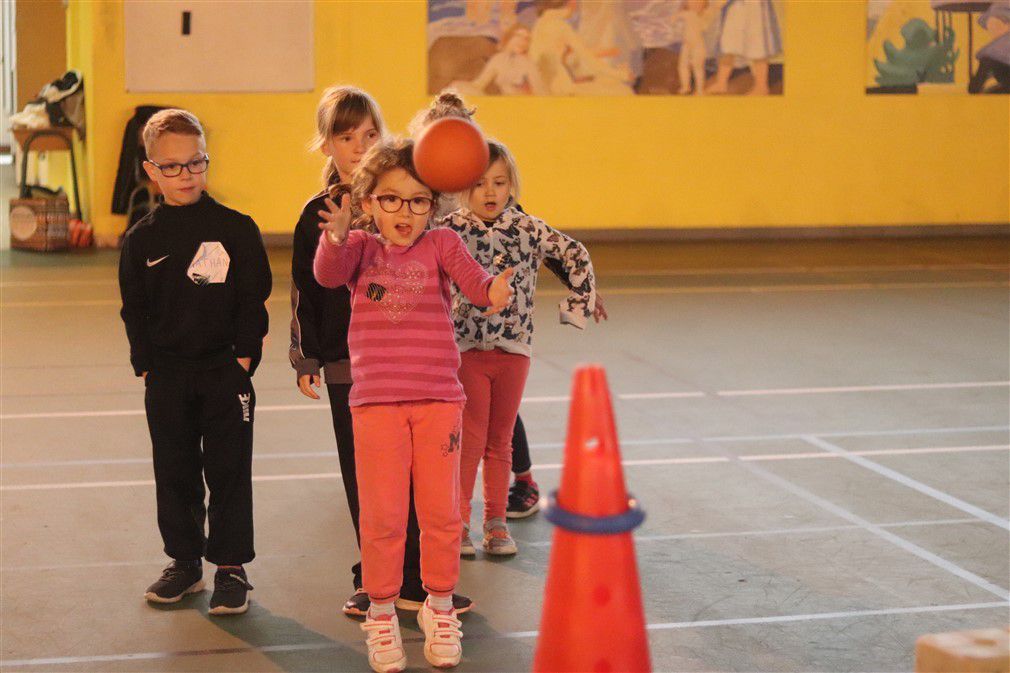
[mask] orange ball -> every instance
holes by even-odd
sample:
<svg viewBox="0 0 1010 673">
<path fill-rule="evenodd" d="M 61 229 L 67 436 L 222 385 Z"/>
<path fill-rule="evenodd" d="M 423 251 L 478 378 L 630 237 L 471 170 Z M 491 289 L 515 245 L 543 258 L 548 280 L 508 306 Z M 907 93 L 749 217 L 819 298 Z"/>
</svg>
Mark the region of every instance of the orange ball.
<svg viewBox="0 0 1010 673">
<path fill-rule="evenodd" d="M 459 192 L 471 187 L 487 171 L 489 158 L 487 141 L 476 125 L 462 118 L 448 117 L 434 122 L 424 129 L 417 139 L 413 149 L 414 165 L 423 182 L 438 192 Z"/>
</svg>

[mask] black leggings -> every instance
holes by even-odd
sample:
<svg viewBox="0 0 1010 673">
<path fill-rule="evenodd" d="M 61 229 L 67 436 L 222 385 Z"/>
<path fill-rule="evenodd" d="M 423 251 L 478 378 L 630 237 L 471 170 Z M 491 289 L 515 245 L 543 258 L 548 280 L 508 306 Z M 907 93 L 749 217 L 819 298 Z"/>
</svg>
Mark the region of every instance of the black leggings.
<svg viewBox="0 0 1010 673">
<path fill-rule="evenodd" d="M 351 384 L 327 384 L 327 388 L 337 445 L 339 464 L 348 505 L 359 548 L 360 544 L 359 515 L 360 511 L 356 475 L 352 419 L 348 400 Z M 423 600 L 425 595 L 420 576 L 420 554 L 419 529 L 411 493 L 404 554 L 402 596 L 410 600 Z M 360 561 L 352 566 L 353 582 L 356 589 L 361 588 L 361 565 Z"/>
<path fill-rule="evenodd" d="M 517 415 L 512 441 L 512 473 L 517 474 L 529 471 L 532 466 L 528 441 L 523 423 L 520 417 Z"/>
</svg>

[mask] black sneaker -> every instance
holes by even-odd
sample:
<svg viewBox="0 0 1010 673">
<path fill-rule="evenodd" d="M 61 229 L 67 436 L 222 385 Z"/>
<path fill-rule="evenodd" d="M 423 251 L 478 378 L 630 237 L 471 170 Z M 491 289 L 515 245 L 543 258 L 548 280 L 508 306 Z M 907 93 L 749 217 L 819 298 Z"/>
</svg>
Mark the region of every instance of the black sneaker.
<svg viewBox="0 0 1010 673">
<path fill-rule="evenodd" d="M 419 601 L 414 599 L 418 597 L 412 597 L 401 596 L 396 599 L 395 604 L 396 608 L 408 611 L 419 611 L 428 595 L 425 592 Z M 453 594 L 453 606 L 457 614 L 462 614 L 470 611 L 473 605 L 473 601 L 468 597 L 460 594 Z"/>
<path fill-rule="evenodd" d="M 160 578 L 145 591 L 144 598 L 149 601 L 156 603 L 176 603 L 185 595 L 203 591 L 205 586 L 202 577 L 202 564 L 196 564 L 188 563 L 180 565 L 177 561 L 173 561 L 169 566 L 165 568 Z"/>
<path fill-rule="evenodd" d="M 355 592 L 344 604 L 342 610 L 345 615 L 352 616 L 365 616 L 370 606 L 370 600 L 367 593 L 363 589 L 359 588 Z"/>
<path fill-rule="evenodd" d="M 510 486 L 506 515 L 509 519 L 524 518 L 533 515 L 540 509 L 540 501 L 539 490 L 536 482 L 529 482 L 522 480 L 517 480 Z"/>
<path fill-rule="evenodd" d="M 210 602 L 209 614 L 217 615 L 238 614 L 246 613 L 249 606 L 248 592 L 254 588 L 248 581 L 244 569 L 240 568 L 229 568 L 223 569 L 219 568 L 215 574 L 214 583 L 214 590 Z"/>
</svg>

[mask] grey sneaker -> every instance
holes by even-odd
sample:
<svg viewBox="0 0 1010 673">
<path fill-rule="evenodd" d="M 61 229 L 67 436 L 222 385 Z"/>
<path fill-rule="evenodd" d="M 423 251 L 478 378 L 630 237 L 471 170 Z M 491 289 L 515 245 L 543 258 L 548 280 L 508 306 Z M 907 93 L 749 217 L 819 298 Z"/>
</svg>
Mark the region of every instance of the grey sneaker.
<svg viewBox="0 0 1010 673">
<path fill-rule="evenodd" d="M 492 518 L 484 524 L 484 532 L 483 547 L 486 553 L 492 555 L 513 555 L 517 553 L 517 547 L 515 542 L 511 536 L 504 518 Z"/>
<path fill-rule="evenodd" d="M 469 526 L 464 525 L 461 538 L 461 550 L 460 552 L 461 556 L 471 557 L 476 555 L 476 550 L 471 539 Z"/>
<path fill-rule="evenodd" d="M 173 561 L 163 572 L 159 580 L 149 587 L 144 595 L 145 599 L 154 603 L 174 603 L 179 601 L 186 595 L 203 591 L 205 586 L 202 577 L 202 566 L 199 561 L 183 562 Z"/>
</svg>

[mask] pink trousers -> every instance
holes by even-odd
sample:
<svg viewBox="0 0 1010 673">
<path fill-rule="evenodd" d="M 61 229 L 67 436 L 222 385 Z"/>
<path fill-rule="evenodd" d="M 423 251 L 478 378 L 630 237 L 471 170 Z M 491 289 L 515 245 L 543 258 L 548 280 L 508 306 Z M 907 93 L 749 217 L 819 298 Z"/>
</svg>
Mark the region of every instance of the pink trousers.
<svg viewBox="0 0 1010 673">
<path fill-rule="evenodd" d="M 471 505 L 478 466 L 483 458 L 484 507 L 484 519 L 505 518 L 512 460 L 512 436 L 530 364 L 530 358 L 495 349 L 490 351 L 470 350 L 461 353 L 461 367 L 459 373 L 467 398 L 463 414 L 463 449 L 460 472 L 461 489 L 460 512 L 463 524 L 470 525 Z"/>
<path fill-rule="evenodd" d="M 383 603 L 397 598 L 403 579 L 402 572 L 411 482 L 413 478 L 415 508 L 420 530 L 421 579 L 428 593 L 437 596 L 451 596 L 458 580 L 461 527 L 459 509 L 459 478 L 461 422 L 461 402 L 424 401 L 352 406 L 355 455 L 360 506 L 360 532 L 363 587 L 372 601 Z"/>
</svg>

